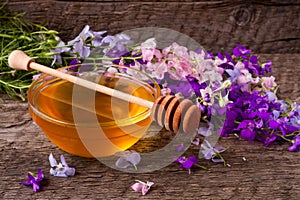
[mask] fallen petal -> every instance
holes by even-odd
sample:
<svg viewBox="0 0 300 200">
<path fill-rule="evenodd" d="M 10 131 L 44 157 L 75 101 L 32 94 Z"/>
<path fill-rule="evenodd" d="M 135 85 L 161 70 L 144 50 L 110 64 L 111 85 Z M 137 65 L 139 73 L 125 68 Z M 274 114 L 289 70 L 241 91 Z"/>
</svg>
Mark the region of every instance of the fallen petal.
<svg viewBox="0 0 300 200">
<path fill-rule="evenodd" d="M 50 153 L 49 158 L 50 166 L 53 167 L 57 165 L 58 165 L 58 164 L 52 153 Z"/>
<path fill-rule="evenodd" d="M 75 174 L 75 168 L 70 168 L 69 166 L 66 170 L 65 174 L 68 176 L 74 176 Z"/>
<path fill-rule="evenodd" d="M 136 183 L 131 186 L 131 187 L 135 192 L 142 191 L 142 189 L 144 185 L 145 184 L 138 182 L 140 183 Z"/>
<path fill-rule="evenodd" d="M 142 195 L 146 195 L 148 191 L 148 190 L 151 188 L 146 185 L 143 185 L 142 190 Z"/>
<path fill-rule="evenodd" d="M 68 167 L 68 164 L 67 164 L 63 155 L 60 156 L 60 157 L 62 165 L 66 167 Z"/>
</svg>

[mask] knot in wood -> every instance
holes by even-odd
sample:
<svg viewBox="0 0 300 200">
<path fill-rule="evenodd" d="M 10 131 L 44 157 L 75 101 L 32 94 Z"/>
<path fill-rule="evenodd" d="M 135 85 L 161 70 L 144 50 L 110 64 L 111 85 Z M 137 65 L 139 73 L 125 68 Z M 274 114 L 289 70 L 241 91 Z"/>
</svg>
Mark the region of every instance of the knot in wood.
<svg viewBox="0 0 300 200">
<path fill-rule="evenodd" d="M 252 18 L 252 13 L 253 15 L 251 7 L 247 6 L 241 6 L 239 7 L 234 9 L 233 14 L 233 18 L 235 22 L 238 26 L 244 26 L 250 22 Z"/>
</svg>

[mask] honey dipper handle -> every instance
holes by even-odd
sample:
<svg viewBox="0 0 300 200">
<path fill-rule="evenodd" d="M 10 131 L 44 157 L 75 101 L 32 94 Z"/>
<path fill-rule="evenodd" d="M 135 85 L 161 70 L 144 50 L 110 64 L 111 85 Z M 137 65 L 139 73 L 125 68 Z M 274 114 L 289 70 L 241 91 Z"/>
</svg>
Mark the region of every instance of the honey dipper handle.
<svg viewBox="0 0 300 200">
<path fill-rule="evenodd" d="M 95 90 L 101 93 L 121 99 L 136 104 L 146 107 L 151 109 L 153 106 L 153 102 L 134 96 L 105 86 L 94 83 L 78 77 L 67 74 L 51 68 L 42 65 L 34 62 L 34 59 L 27 56 L 24 52 L 19 50 L 15 50 L 10 54 L 8 59 L 9 65 L 12 68 L 18 70 L 28 70 L 33 69 L 62 79 L 84 87 L 90 89 Z"/>
</svg>

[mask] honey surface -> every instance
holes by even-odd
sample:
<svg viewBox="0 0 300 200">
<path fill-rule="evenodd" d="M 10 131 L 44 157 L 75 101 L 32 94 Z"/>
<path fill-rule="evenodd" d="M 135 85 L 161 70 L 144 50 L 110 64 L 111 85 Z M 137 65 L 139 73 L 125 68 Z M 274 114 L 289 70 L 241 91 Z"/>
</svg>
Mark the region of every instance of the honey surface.
<svg viewBox="0 0 300 200">
<path fill-rule="evenodd" d="M 42 85 L 36 88 L 37 91 L 33 97 L 33 103 L 38 111 L 55 120 L 48 120 L 41 117 L 31 110 L 31 114 L 37 123 L 43 130 L 50 140 L 66 151 L 77 155 L 90 156 L 86 149 L 100 156 L 111 154 L 116 148 L 110 150 L 101 148 L 101 140 L 106 140 L 99 134 L 102 130 L 108 139 L 117 147 L 123 150 L 128 148 L 138 141 L 139 138 L 143 136 L 151 122 L 149 115 L 149 109 L 132 103 L 78 86 L 64 80 L 54 79 L 50 84 Z M 150 101 L 154 101 L 154 97 L 152 96 L 151 92 L 137 83 L 126 79 L 102 78 L 96 82 L 109 87 L 114 88 L 118 90 Z M 77 146 L 68 145 L 68 139 L 79 140 Z M 74 126 L 64 125 L 55 121 L 70 124 L 75 124 L 81 128 L 78 129 Z M 81 135 L 76 134 L 79 130 Z M 78 93 L 74 96 L 74 91 Z M 80 144 L 83 140 L 84 145 Z M 73 87 L 77 87 L 76 91 Z"/>
</svg>

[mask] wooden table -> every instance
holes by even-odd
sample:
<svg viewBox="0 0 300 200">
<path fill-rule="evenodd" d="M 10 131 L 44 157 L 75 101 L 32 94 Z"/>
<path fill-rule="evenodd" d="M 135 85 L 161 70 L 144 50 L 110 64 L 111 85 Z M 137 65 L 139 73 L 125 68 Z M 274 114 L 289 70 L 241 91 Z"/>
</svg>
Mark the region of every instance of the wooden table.
<svg viewBox="0 0 300 200">
<path fill-rule="evenodd" d="M 300 199 L 300 154 L 287 152 L 288 145 L 279 143 L 266 147 L 256 141 L 251 143 L 234 137 L 222 138 L 218 144 L 229 148 L 223 155 L 231 167 L 225 167 L 221 164 L 216 164 L 202 160 L 202 164 L 207 166 L 212 170 L 208 171 L 197 169 L 193 169 L 190 175 L 185 171 L 179 169 L 177 164 L 172 164 L 158 171 L 142 174 L 125 173 L 110 168 L 102 164 L 97 159 L 87 159 L 67 154 L 56 147 L 47 139 L 39 128 L 32 121 L 28 112 L 26 103 L 14 100 L 5 95 L 1 95 L 0 114 L 0 199 L 172 199 Z M 272 60 L 277 83 L 281 85 L 279 92 L 281 98 L 290 98 L 300 103 L 300 68 L 299 1 L 291 0 L 256 0 L 246 1 L 236 0 L 230 1 L 226 0 L 214 1 L 203 0 L 199 1 L 191 0 L 167 0 L 163 1 L 115 0 L 110 1 L 102 0 L 79 1 L 59 0 L 38 1 L 28 0 L 8 1 L 7 9 L 21 13 L 25 12 L 24 18 L 44 25 L 51 29 L 60 31 L 62 38 L 67 41 L 75 37 L 81 30 L 85 24 L 89 24 L 94 31 L 108 30 L 110 34 L 115 34 L 128 29 L 151 26 L 169 28 L 184 33 L 193 38 L 211 52 L 226 51 L 231 51 L 237 42 L 243 44 L 260 54 L 263 61 Z M 48 158 L 51 151 L 57 158 L 61 153 L 65 156 L 69 165 L 76 168 L 76 175 L 67 179 L 50 176 L 48 172 L 50 168 Z M 28 171 L 36 171 L 39 167 L 46 175 L 40 192 L 34 193 L 31 189 L 19 184 L 20 180 L 24 180 Z M 138 179 L 143 181 L 152 180 L 155 184 L 146 196 L 133 192 L 130 187 Z M 163 133 L 162 138 L 148 141 L 142 140 L 136 146 L 150 149 L 167 141 L 171 134 Z"/>
<path fill-rule="evenodd" d="M 191 174 L 178 168 L 178 164 L 174 163 L 160 170 L 149 173 L 140 174 L 126 173 L 109 168 L 95 159 L 82 158 L 68 154 L 54 146 L 44 135 L 40 129 L 31 119 L 27 109 L 27 103 L 11 99 L 6 95 L 1 95 L 0 114 L 0 199 L 140 199 L 251 199 L 298 199 L 300 195 L 300 153 L 292 153 L 287 150 L 288 145 L 279 143 L 266 147 L 256 141 L 251 143 L 235 137 L 221 138 L 217 144 L 229 148 L 223 155 L 231 167 L 225 167 L 221 164 L 215 164 L 201 159 L 202 164 L 209 167 L 210 171 L 198 169 L 193 169 Z M 274 63 L 274 74 L 282 85 L 280 92 L 282 96 L 289 93 L 289 97 L 299 97 L 299 71 L 300 54 L 270 55 L 262 54 L 261 58 L 265 60 L 272 59 Z M 50 151 L 57 157 L 63 153 L 69 165 L 76 168 L 76 176 L 68 178 L 61 178 L 50 176 L 49 172 L 50 166 L 48 160 Z M 31 188 L 20 185 L 20 180 L 25 180 L 28 171 L 35 171 L 40 168 L 45 173 L 45 179 L 40 192 L 34 193 Z M 144 181 L 153 181 L 155 184 L 146 196 L 133 192 L 130 187 L 136 179 Z M 152 149 L 158 141 L 164 142 L 171 134 L 164 133 L 161 140 L 147 143 L 143 140 L 136 145 Z M 298 66 L 293 69 L 283 70 L 283 66 Z"/>
</svg>

